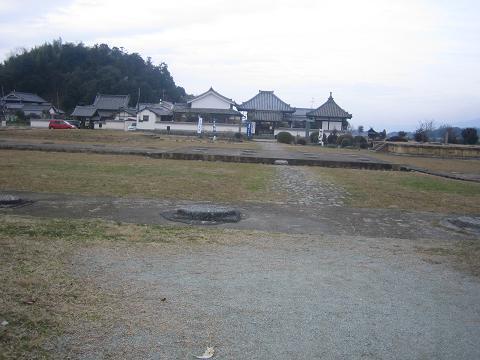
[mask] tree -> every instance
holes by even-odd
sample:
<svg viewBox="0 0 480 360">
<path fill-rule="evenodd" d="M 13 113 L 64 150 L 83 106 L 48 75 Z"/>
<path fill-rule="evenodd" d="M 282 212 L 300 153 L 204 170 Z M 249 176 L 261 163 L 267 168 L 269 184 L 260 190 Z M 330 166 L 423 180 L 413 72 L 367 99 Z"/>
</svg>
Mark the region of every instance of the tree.
<svg viewBox="0 0 480 360">
<path fill-rule="evenodd" d="M 406 138 L 407 136 L 407 132 L 403 131 L 399 131 L 398 134 L 398 136 L 402 138 Z"/>
<path fill-rule="evenodd" d="M 472 145 L 477 143 L 479 138 L 477 133 L 477 129 L 473 128 L 466 128 L 462 130 L 461 134 L 464 141 L 464 144 L 467 144 Z"/>
<path fill-rule="evenodd" d="M 64 43 L 60 39 L 34 48 L 29 51 L 22 51 L 8 58 L 0 66 L 0 82 L 7 92 L 12 90 L 32 92 L 37 94 L 68 112 L 72 110 L 78 103 L 91 104 L 97 93 L 130 94 L 130 106 L 134 106 L 137 101 L 138 88 L 141 88 L 141 102 L 157 102 L 161 99 L 176 102 L 185 100 L 186 94 L 184 89 L 176 85 L 165 63 L 154 65 L 150 59 L 145 60 L 137 53 L 130 54 L 122 48 L 113 47 L 103 44 L 87 47 L 82 44 Z M 57 93 L 59 102 L 57 103 Z"/>
<path fill-rule="evenodd" d="M 364 132 L 364 127 L 363 125 L 359 125 L 357 129 L 358 133 L 361 134 Z"/>
<path fill-rule="evenodd" d="M 418 128 L 417 129 L 414 134 L 414 137 L 415 141 L 420 142 L 428 142 L 430 138 L 435 127 L 434 126 L 434 121 L 432 120 L 430 121 L 425 121 L 420 123 Z"/>
</svg>

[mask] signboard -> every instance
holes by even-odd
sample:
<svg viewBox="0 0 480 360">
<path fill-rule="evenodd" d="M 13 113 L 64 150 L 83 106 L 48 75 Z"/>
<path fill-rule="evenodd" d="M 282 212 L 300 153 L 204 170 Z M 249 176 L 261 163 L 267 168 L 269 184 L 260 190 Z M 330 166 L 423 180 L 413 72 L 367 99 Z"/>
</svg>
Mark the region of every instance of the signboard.
<svg viewBox="0 0 480 360">
<path fill-rule="evenodd" d="M 215 137 L 216 133 L 216 122 L 217 121 L 213 120 L 213 128 L 212 126 L 213 130 L 213 134 Z"/>
<path fill-rule="evenodd" d="M 252 124 L 251 122 L 247 122 L 246 128 L 247 132 L 247 137 L 250 137 L 248 138 L 252 137 Z"/>
<path fill-rule="evenodd" d="M 201 135 L 202 134 L 203 126 L 203 120 L 201 116 L 199 114 L 198 118 L 197 133 L 197 134 Z"/>
</svg>

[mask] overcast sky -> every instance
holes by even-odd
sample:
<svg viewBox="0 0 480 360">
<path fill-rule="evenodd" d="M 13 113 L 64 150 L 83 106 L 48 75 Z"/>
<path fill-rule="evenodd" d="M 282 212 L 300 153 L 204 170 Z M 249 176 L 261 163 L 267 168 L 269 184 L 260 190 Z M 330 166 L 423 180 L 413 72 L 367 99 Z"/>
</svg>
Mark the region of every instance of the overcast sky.
<svg viewBox="0 0 480 360">
<path fill-rule="evenodd" d="M 260 90 L 273 90 L 283 100 L 295 107 L 317 107 L 327 100 L 330 90 L 339 105 L 353 114 L 352 124 L 388 130 L 414 129 L 421 120 L 434 120 L 438 125 L 446 123 L 462 126 L 473 125 L 480 126 L 480 0 L 291 0 L 249 0 L 235 1 L 201 0 L 137 1 L 104 0 L 44 1 L 32 0 L 18 1 L 0 0 L 0 57 L 2 61 L 19 48 L 29 48 L 60 37 L 66 42 L 82 42 L 87 45 L 103 43 L 151 57 L 154 63 L 166 62 L 177 84 L 184 87 L 189 93 L 198 94 L 212 86 L 224 95 L 242 103 Z"/>
</svg>

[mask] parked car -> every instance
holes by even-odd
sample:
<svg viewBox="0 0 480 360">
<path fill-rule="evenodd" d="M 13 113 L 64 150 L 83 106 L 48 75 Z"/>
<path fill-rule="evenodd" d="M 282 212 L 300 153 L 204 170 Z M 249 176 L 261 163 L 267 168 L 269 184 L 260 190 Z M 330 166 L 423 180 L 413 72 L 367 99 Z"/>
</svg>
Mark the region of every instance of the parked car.
<svg viewBox="0 0 480 360">
<path fill-rule="evenodd" d="M 67 120 L 67 122 L 79 129 L 81 128 L 81 121 L 77 120 Z"/>
<path fill-rule="evenodd" d="M 136 128 L 136 123 L 133 123 L 129 125 L 127 129 L 129 131 L 134 131 L 138 128 Z"/>
<path fill-rule="evenodd" d="M 49 129 L 75 129 L 78 128 L 67 121 L 63 120 L 51 120 L 49 123 Z"/>
</svg>

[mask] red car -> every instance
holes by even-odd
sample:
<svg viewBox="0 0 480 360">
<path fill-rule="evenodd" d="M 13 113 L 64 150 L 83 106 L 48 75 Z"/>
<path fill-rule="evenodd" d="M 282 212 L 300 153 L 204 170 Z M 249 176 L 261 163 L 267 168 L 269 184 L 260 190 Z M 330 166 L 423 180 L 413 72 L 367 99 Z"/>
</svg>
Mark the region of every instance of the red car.
<svg viewBox="0 0 480 360">
<path fill-rule="evenodd" d="M 49 129 L 76 129 L 77 127 L 71 124 L 67 121 L 63 120 L 51 120 L 49 123 Z"/>
</svg>

